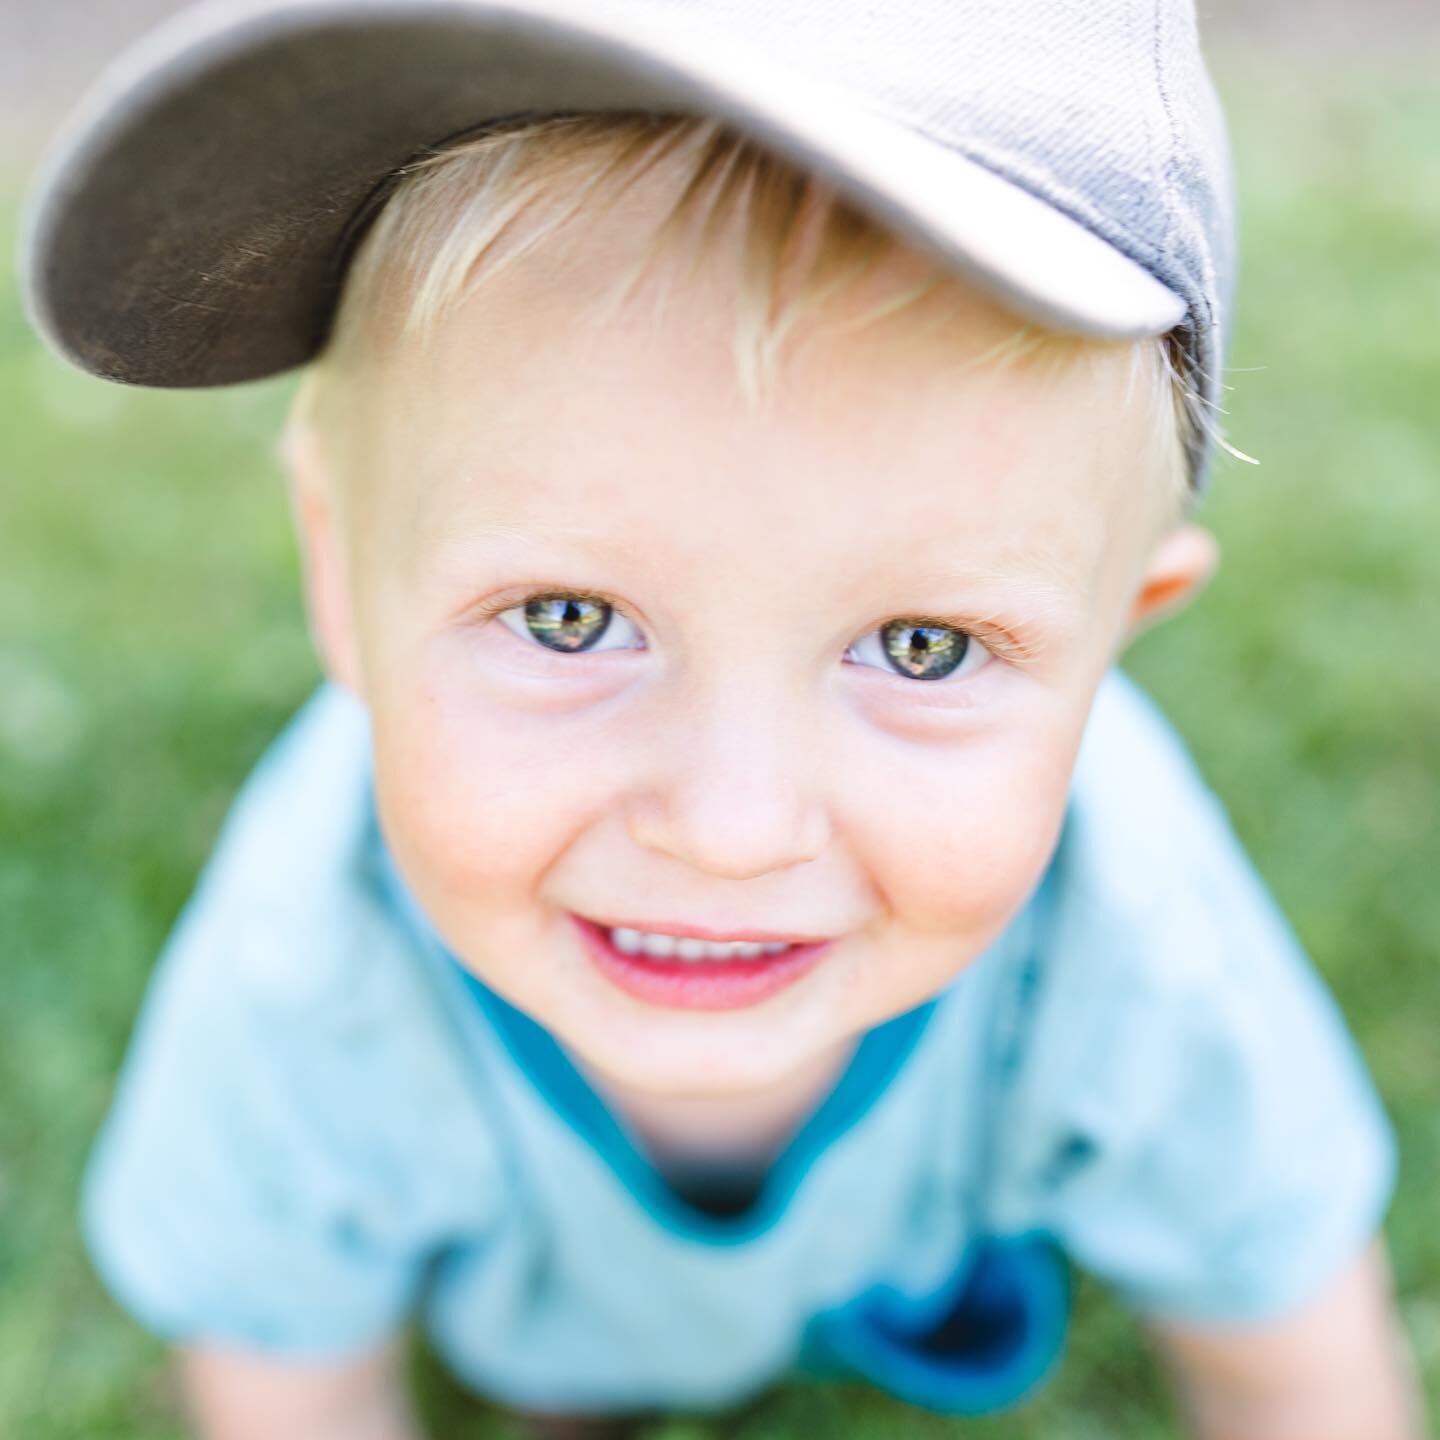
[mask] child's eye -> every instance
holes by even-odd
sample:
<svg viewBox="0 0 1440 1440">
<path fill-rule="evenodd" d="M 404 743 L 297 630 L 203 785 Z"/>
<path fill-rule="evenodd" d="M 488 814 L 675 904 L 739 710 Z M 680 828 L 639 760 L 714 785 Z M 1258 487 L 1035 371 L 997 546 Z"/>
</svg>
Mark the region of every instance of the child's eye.
<svg viewBox="0 0 1440 1440">
<path fill-rule="evenodd" d="M 594 597 L 575 594 L 556 594 L 533 597 L 521 605 L 499 612 L 496 617 L 522 639 L 528 638 L 551 650 L 563 653 L 597 650 L 644 648 L 634 624 L 617 613 L 609 603 Z"/>
<path fill-rule="evenodd" d="M 877 668 L 887 668 L 907 678 L 932 681 L 973 673 L 994 657 L 974 636 L 951 626 L 916 620 L 891 621 L 855 642 L 846 653 L 846 659 Z"/>
</svg>

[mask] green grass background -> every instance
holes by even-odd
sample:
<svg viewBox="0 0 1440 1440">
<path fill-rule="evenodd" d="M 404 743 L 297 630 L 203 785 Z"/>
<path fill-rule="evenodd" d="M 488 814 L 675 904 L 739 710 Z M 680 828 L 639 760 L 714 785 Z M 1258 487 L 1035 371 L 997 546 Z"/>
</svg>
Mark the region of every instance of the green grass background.
<svg viewBox="0 0 1440 1440">
<path fill-rule="evenodd" d="M 1404 1318 L 1434 1407 L 1440 1399 L 1440 478 L 1440 83 L 1397 68 L 1316 76 L 1235 56 L 1219 67 L 1238 147 L 1245 237 L 1240 309 L 1232 356 L 1229 433 L 1262 467 L 1225 464 L 1203 514 L 1224 541 L 1225 569 L 1198 607 L 1142 640 L 1127 661 L 1184 731 L 1262 871 L 1346 1009 L 1400 1134 L 1404 1166 L 1389 1228 Z M 300 619 L 295 558 L 271 443 L 289 381 L 202 395 L 127 392 L 79 377 L 40 349 L 9 286 L 0 292 L 0 1247 L 0 1434 L 34 1440 L 180 1436 L 159 1346 L 118 1311 L 95 1282 L 77 1240 L 73 1208 L 81 1163 L 104 1110 L 148 968 L 248 767 L 317 678 Z M 1055 1382 L 1015 1415 L 965 1424 L 924 1415 L 862 1390 L 787 1386 L 723 1423 L 675 1419 L 655 1437 L 973 1436 L 980 1440 L 1177 1436 L 1163 1379 L 1128 1317 L 1094 1286 L 1082 1283 L 1071 1350 Z M 436 1437 L 503 1437 L 506 1424 L 456 1392 L 420 1346 L 413 1359 L 425 1414 Z M 20 176 L 11 173 L 0 198 L 0 245 L 9 245 Z"/>
</svg>

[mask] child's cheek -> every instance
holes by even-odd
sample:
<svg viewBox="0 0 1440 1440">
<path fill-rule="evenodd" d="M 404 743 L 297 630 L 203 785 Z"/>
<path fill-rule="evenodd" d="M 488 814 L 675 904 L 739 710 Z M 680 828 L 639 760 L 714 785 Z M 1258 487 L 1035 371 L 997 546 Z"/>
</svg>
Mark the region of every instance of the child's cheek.
<svg viewBox="0 0 1440 1440">
<path fill-rule="evenodd" d="M 953 747 L 913 747 L 888 766 L 882 794 L 854 793 L 850 803 L 869 818 L 854 830 L 865 837 L 865 863 L 899 925 L 915 933 L 955 937 L 976 953 L 997 934 L 1031 893 L 1052 854 L 1064 813 L 1078 736 L 1077 726 L 1060 719 L 1049 723 L 1018 724 L 971 736 Z"/>
<path fill-rule="evenodd" d="M 374 718 L 377 798 L 386 835 L 406 876 L 434 902 L 499 905 L 532 897 L 545 875 L 601 806 L 608 788 L 602 754 L 577 754 L 573 737 L 536 718 L 431 693 L 420 703 L 389 711 L 377 705 Z"/>
</svg>

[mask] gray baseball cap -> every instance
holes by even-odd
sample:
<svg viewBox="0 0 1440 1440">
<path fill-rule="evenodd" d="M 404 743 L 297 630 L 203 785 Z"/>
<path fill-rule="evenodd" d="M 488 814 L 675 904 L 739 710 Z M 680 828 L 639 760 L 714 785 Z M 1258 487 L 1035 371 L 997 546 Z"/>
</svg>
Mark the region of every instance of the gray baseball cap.
<svg viewBox="0 0 1440 1440">
<path fill-rule="evenodd" d="M 1041 326 L 1098 338 L 1140 338 L 1179 329 L 1193 387 L 1215 403 L 1232 253 L 1232 213 L 1225 128 L 1202 59 L 1190 0 L 335 0 L 201 0 L 149 34 L 110 64 L 55 139 L 34 180 L 22 224 L 21 277 L 32 323 L 58 352 L 87 372 L 126 384 L 160 387 L 223 386 L 301 366 L 322 350 L 359 226 L 394 173 L 421 154 L 497 121 L 530 114 L 624 110 L 716 115 L 831 183 L 857 205 Z M 1197 484 L 1208 458 L 1203 435 L 1190 459 Z"/>
</svg>

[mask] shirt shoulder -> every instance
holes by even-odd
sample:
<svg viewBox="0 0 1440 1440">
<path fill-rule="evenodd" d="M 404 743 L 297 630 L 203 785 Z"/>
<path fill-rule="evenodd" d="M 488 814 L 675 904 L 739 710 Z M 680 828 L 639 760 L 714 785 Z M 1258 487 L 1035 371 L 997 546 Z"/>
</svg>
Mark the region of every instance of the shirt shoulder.
<svg viewBox="0 0 1440 1440">
<path fill-rule="evenodd" d="M 1152 1310 L 1222 1319 L 1254 1318 L 1305 1295 L 1378 1225 L 1393 1180 L 1393 1143 L 1361 1058 L 1329 993 L 1243 851 L 1225 815 L 1174 730 L 1134 683 L 1114 671 L 1103 684 L 1082 745 L 1064 831 L 1040 897 L 1023 1054 L 1011 1095 L 1001 1211 L 1059 1235 L 1075 1257 L 1123 1287 L 1135 1303 Z"/>
<path fill-rule="evenodd" d="M 501 1199 L 500 1166 L 485 1107 L 443 1004 L 375 882 L 367 725 L 359 703 L 328 685 L 304 707 L 246 780 L 151 979 L 111 1108 L 86 1173 L 82 1215 L 91 1255 L 119 1298 L 155 1331 L 177 1338 L 203 1332 L 288 1349 L 331 1349 L 394 1322 L 430 1252 L 485 1228 Z"/>
<path fill-rule="evenodd" d="M 1077 758 L 1068 811 L 1051 872 L 1048 950 L 1056 984 L 1110 982 L 1153 999 L 1185 1004 L 1195 999 L 1228 995 L 1253 972 L 1259 955 L 1280 957 L 1309 971 L 1294 935 L 1244 851 L 1221 804 L 1204 779 L 1181 738 L 1153 701 L 1121 671 L 1110 671 L 1101 686 Z"/>
<path fill-rule="evenodd" d="M 172 935 L 168 949 L 198 955 L 189 964 L 206 969 L 251 1004 L 282 1014 L 299 1014 L 349 989 L 361 971 L 373 967 L 371 946 L 357 943 L 378 917 L 365 905 L 362 841 L 370 820 L 368 723 L 362 706 L 338 686 L 325 685 L 315 692 L 261 756 L 235 797 L 194 891 Z"/>
<path fill-rule="evenodd" d="M 1232 860 L 1238 848 L 1224 811 L 1177 732 L 1149 696 L 1120 670 L 1110 671 L 1099 688 L 1077 758 L 1060 858 L 1076 901 L 1116 907 L 1137 916 L 1194 891 L 1200 871 Z"/>
</svg>

